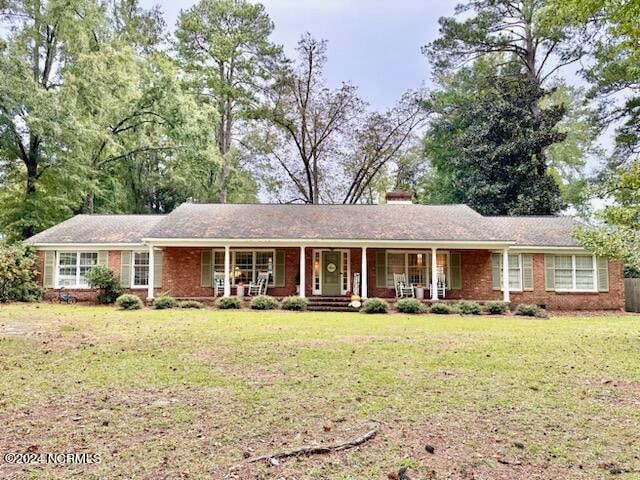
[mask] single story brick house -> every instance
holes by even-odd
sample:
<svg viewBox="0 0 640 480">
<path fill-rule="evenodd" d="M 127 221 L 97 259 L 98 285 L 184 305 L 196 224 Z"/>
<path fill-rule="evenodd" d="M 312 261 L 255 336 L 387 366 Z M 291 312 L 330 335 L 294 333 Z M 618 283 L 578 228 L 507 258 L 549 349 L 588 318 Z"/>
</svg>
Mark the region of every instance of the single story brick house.
<svg viewBox="0 0 640 480">
<path fill-rule="evenodd" d="M 551 309 L 623 309 L 624 302 L 622 263 L 592 255 L 579 246 L 571 235 L 579 223 L 571 217 L 486 217 L 464 205 L 416 205 L 408 194 L 393 192 L 387 195 L 387 204 L 371 205 L 229 204 L 183 204 L 167 215 L 78 215 L 28 239 L 39 255 L 39 280 L 51 298 L 63 287 L 81 300 L 95 299 L 96 292 L 88 287 L 84 274 L 94 265 L 105 264 L 120 276 L 122 287 L 150 300 L 163 291 L 180 298 L 212 298 L 215 274 L 222 283 L 219 295 L 234 295 L 238 286 L 255 280 L 258 272 L 269 272 L 268 294 L 279 297 L 291 295 L 337 297 L 354 290 L 363 297 L 395 297 L 394 274 L 404 274 L 408 282 L 422 287 L 425 299 L 504 300 L 513 304 L 532 303 Z M 440 291 L 430 285 L 444 285 Z"/>
</svg>

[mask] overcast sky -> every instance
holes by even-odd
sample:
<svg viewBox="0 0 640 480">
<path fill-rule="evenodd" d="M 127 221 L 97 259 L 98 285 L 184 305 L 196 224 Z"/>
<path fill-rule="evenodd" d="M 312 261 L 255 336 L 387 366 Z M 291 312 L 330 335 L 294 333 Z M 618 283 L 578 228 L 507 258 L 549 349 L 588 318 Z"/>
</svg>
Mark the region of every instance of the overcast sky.
<svg viewBox="0 0 640 480">
<path fill-rule="evenodd" d="M 360 89 L 361 96 L 377 109 L 382 109 L 392 106 L 405 90 L 419 87 L 429 81 L 429 68 L 427 60 L 420 52 L 421 46 L 436 38 L 438 31 L 437 21 L 440 16 L 453 14 L 456 0 L 262 0 L 275 26 L 272 40 L 284 46 L 287 54 L 293 58 L 295 45 L 302 34 L 308 31 L 315 37 L 328 40 L 328 60 L 326 74 L 331 84 L 336 85 L 343 81 L 350 81 Z M 173 31 L 180 9 L 188 9 L 196 1 L 144 0 L 142 4 L 148 7 L 159 3 L 169 26 Z"/>
</svg>

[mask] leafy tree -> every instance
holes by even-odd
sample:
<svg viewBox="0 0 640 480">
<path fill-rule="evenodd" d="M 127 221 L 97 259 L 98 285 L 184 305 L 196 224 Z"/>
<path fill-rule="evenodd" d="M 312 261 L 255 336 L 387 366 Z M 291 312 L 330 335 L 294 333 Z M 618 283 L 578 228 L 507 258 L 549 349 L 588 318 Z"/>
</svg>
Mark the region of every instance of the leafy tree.
<svg viewBox="0 0 640 480">
<path fill-rule="evenodd" d="M 33 249 L 19 243 L 10 244 L 4 243 L 0 243 L 0 303 L 12 301 L 33 301 L 39 299 L 42 294 L 42 289 L 36 284 L 37 258 Z"/>
<path fill-rule="evenodd" d="M 543 21 L 543 13 L 548 0 L 468 0 L 456 7 L 456 14 L 465 18 L 461 21 L 453 17 L 443 17 L 439 18 L 440 30 L 440 37 L 422 49 L 431 60 L 437 73 L 444 73 L 454 71 L 464 64 L 476 59 L 498 54 L 509 61 L 515 60 L 521 66 L 526 78 L 540 88 L 561 68 L 579 60 L 583 54 L 583 45 L 574 34 L 575 28 L 566 24 L 551 24 Z"/>
<path fill-rule="evenodd" d="M 565 113 L 563 105 L 551 105 L 534 114 L 529 105 L 539 102 L 547 93 L 544 89 L 530 82 L 515 63 L 499 68 L 496 75 L 490 75 L 487 71 L 494 71 L 495 67 L 491 62 L 479 61 L 475 66 L 462 69 L 450 78 L 446 87 L 432 96 L 428 106 L 439 114 L 430 125 L 425 138 L 425 150 L 437 173 L 426 188 L 431 195 L 421 200 L 431 200 L 442 194 L 445 202 L 465 202 L 483 214 L 495 215 L 514 214 L 525 215 L 554 213 L 564 207 L 558 186 L 550 174 L 543 151 L 551 145 L 564 140 L 566 135 L 555 128 Z"/>
<path fill-rule="evenodd" d="M 222 159 L 221 169 L 217 173 L 215 181 L 219 202 L 228 202 L 228 182 L 232 171 L 238 168 L 237 153 L 233 147 L 232 140 L 237 134 L 239 123 L 251 116 L 259 102 L 260 95 L 268 88 L 273 77 L 273 71 L 282 61 L 282 49 L 268 40 L 273 30 L 273 25 L 263 5 L 251 3 L 245 0 L 201 0 L 198 4 L 181 13 L 176 34 L 178 52 L 182 65 L 201 101 L 213 105 L 217 111 L 216 140 Z"/>
<path fill-rule="evenodd" d="M 585 247 L 597 253 L 611 256 L 626 261 L 629 272 L 640 267 L 640 65 L 640 3 L 632 0 L 591 0 L 587 2 L 575 0 L 553 0 L 549 4 L 545 20 L 551 25 L 563 28 L 567 25 L 583 26 L 584 38 L 591 40 L 583 43 L 592 46 L 590 53 L 595 63 L 583 73 L 592 85 L 592 95 L 602 101 L 601 116 L 602 126 L 616 125 L 616 146 L 614 155 L 600 173 L 594 190 L 596 195 L 605 200 L 606 206 L 598 213 L 590 228 L 578 232 L 578 237 Z"/>
</svg>

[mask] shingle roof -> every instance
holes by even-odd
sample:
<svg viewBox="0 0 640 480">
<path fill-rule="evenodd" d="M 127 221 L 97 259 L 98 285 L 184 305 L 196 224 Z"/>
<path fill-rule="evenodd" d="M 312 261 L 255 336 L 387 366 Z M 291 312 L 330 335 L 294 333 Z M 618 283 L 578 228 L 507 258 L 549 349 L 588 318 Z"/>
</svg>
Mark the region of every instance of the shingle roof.
<svg viewBox="0 0 640 480">
<path fill-rule="evenodd" d="M 57 243 L 142 243 L 142 239 L 148 231 L 162 219 L 164 215 L 78 215 L 33 236 L 26 242 L 32 244 Z"/>
<path fill-rule="evenodd" d="M 578 246 L 571 234 L 580 224 L 573 217 L 485 217 L 465 205 L 426 205 L 404 204 L 362 205 L 285 205 L 263 204 L 183 204 L 168 215 L 78 215 L 28 239 L 29 244 L 68 243 L 142 243 L 142 238 L 185 239 L 292 239 L 416 241 L 469 241 L 486 242 L 497 241 L 514 242 L 522 246 Z"/>
<path fill-rule="evenodd" d="M 573 232 L 582 225 L 575 217 L 563 216 L 522 216 L 518 217 L 485 217 L 493 224 L 495 228 L 509 236 L 511 240 L 515 241 L 517 245 L 530 246 L 579 246 L 578 242 L 573 238 Z"/>
<path fill-rule="evenodd" d="M 404 204 L 359 205 L 244 204 L 183 204 L 167 216 L 148 233 L 147 238 L 199 238 L 260 239 L 329 239 L 352 240 L 432 240 L 488 241 L 504 240 L 504 235 L 496 230 L 490 221 L 465 205 L 426 205 Z"/>
</svg>

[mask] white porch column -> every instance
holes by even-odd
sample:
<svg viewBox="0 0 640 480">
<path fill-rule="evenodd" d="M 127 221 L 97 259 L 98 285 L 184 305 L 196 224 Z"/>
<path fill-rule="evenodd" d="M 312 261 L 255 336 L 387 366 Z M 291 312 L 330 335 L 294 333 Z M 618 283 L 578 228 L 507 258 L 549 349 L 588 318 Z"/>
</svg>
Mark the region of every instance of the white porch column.
<svg viewBox="0 0 640 480">
<path fill-rule="evenodd" d="M 366 299 L 368 296 L 368 284 L 367 255 L 367 247 L 362 247 L 361 272 L 361 299 Z"/>
<path fill-rule="evenodd" d="M 300 286 L 299 296 L 303 298 L 306 296 L 306 264 L 305 247 L 301 245 L 300 250 L 300 256 L 299 269 L 300 283 L 299 288 Z"/>
<path fill-rule="evenodd" d="M 230 274 L 230 247 L 225 245 L 224 256 L 224 296 L 227 297 L 231 295 Z"/>
<path fill-rule="evenodd" d="M 503 259 L 503 300 L 506 304 L 510 302 L 509 275 L 509 260 L 508 249 L 504 248 L 502 257 Z"/>
<path fill-rule="evenodd" d="M 148 289 L 147 300 L 151 302 L 154 298 L 154 262 L 155 264 L 154 257 L 154 250 L 153 245 L 149 245 L 148 256 L 149 265 L 148 276 L 149 276 L 148 281 Z"/>
<path fill-rule="evenodd" d="M 434 302 L 438 300 L 438 293 L 437 286 L 438 282 L 437 261 L 437 249 L 432 247 L 431 252 L 431 298 Z"/>
</svg>

